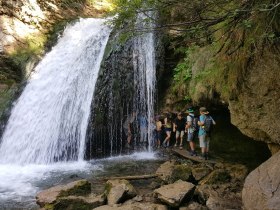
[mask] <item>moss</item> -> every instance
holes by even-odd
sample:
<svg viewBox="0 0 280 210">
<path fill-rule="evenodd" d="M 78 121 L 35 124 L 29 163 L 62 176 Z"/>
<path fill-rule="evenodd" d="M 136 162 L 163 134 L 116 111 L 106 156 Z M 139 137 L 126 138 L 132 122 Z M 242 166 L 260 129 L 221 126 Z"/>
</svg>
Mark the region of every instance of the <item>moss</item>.
<svg viewBox="0 0 280 210">
<path fill-rule="evenodd" d="M 176 165 L 175 164 L 174 169 L 171 176 L 169 181 L 173 182 L 181 179 L 183 181 L 188 181 L 190 180 L 191 172 L 192 171 L 190 166 L 182 164 L 183 165 Z"/>
<path fill-rule="evenodd" d="M 67 199 L 59 199 L 53 206 L 53 210 L 66 210 L 64 209 L 71 210 L 90 210 L 94 207 L 92 206 L 94 205 L 87 203 L 81 199 L 69 199 L 65 198 Z"/>
<path fill-rule="evenodd" d="M 19 68 L 23 70 L 24 69 L 27 62 L 31 57 L 39 55 L 42 55 L 44 51 L 44 47 L 47 39 L 45 35 L 41 34 L 35 34 L 37 35 L 27 37 L 23 42 L 24 44 L 17 47 L 10 55 L 10 57 L 14 64 Z"/>
<path fill-rule="evenodd" d="M 107 197 L 112 188 L 112 184 L 107 182 L 105 185 L 104 190 L 104 195 Z"/>
<path fill-rule="evenodd" d="M 201 184 L 205 184 L 212 185 L 217 184 L 226 183 L 230 182 L 231 178 L 231 177 L 228 171 L 226 170 L 219 169 L 217 170 L 216 170 L 212 172 L 204 179 L 199 183 Z"/>
<path fill-rule="evenodd" d="M 46 204 L 44 207 L 44 209 L 49 210 L 53 210 L 54 208 L 54 204 Z"/>
<path fill-rule="evenodd" d="M 15 94 L 15 90 L 17 89 L 17 86 L 13 86 L 13 87 L 2 90 L 0 88 L 0 117 L 1 117 L 5 110 L 10 104 Z"/>
<path fill-rule="evenodd" d="M 59 195 L 59 197 L 64 197 L 72 195 L 80 196 L 87 195 L 91 193 L 91 183 L 85 180 L 83 180 L 81 181 L 72 188 L 66 191 L 63 190 Z"/>
</svg>

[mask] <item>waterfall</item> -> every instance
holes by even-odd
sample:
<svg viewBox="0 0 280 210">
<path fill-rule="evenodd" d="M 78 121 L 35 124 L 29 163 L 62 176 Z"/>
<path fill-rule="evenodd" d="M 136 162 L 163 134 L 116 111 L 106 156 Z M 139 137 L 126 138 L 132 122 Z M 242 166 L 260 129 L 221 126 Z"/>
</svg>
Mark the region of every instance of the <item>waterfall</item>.
<svg viewBox="0 0 280 210">
<path fill-rule="evenodd" d="M 105 20 L 99 19 L 80 19 L 76 24 L 67 27 L 57 44 L 43 59 L 37 66 L 22 94 L 15 104 L 2 137 L 0 149 L 0 163 L 27 164 L 31 163 L 42 164 L 47 164 L 58 161 L 67 161 L 82 160 L 84 155 L 86 131 L 90 112 L 90 107 L 100 66 L 108 39 L 111 30 L 103 24 Z"/>
<path fill-rule="evenodd" d="M 134 104 L 134 109 L 136 111 L 138 118 L 140 137 L 140 143 L 148 141 L 149 151 L 151 150 L 151 146 L 155 143 L 153 142 L 154 118 L 154 107 L 155 103 L 154 99 L 156 86 L 156 72 L 155 55 L 154 32 L 147 32 L 142 34 L 141 34 L 134 38 L 133 56 L 134 78 L 135 91 Z M 153 29 L 154 23 L 150 20 L 149 22 L 145 21 L 146 15 L 139 13 L 137 20 L 137 28 L 145 30 L 148 28 Z M 153 13 L 149 12 L 148 16 L 153 17 Z"/>
</svg>

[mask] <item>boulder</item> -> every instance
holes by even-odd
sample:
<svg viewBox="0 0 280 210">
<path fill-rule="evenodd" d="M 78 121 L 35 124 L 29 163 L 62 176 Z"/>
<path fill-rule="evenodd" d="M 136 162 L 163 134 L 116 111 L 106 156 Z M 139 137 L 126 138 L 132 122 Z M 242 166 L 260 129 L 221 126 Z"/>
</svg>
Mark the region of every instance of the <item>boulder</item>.
<svg viewBox="0 0 280 210">
<path fill-rule="evenodd" d="M 165 162 L 161 165 L 160 166 L 157 170 L 156 173 L 162 181 L 167 182 L 168 182 L 168 181 L 172 175 L 173 169 L 174 171 L 175 163 L 177 163 L 173 160 Z"/>
<path fill-rule="evenodd" d="M 154 193 L 157 198 L 162 202 L 167 204 L 173 207 L 179 207 L 182 202 L 183 204 L 183 202 L 191 199 L 192 198 L 195 187 L 196 186 L 191 183 L 180 180 L 179 180 L 172 184 L 166 185 L 165 185 L 158 189 L 154 190 Z"/>
<path fill-rule="evenodd" d="M 90 210 L 99 206 L 101 206 L 105 204 L 105 199 L 104 195 L 99 195 L 97 196 L 92 194 L 90 195 L 85 197 L 83 196 L 69 196 L 60 198 L 52 205 L 52 209 L 57 210 L 66 210 L 64 209 L 71 210 L 81 209 L 86 210 Z"/>
<path fill-rule="evenodd" d="M 189 180 L 191 176 L 191 167 L 186 164 L 176 164 L 176 163 L 173 159 L 172 161 L 168 161 L 164 163 L 157 169 L 156 173 L 163 182 L 168 183 L 172 183 L 178 180 L 189 181 Z"/>
<path fill-rule="evenodd" d="M 95 208 L 93 209 L 96 210 L 167 210 L 169 209 L 165 206 L 160 204 L 149 203 L 145 203 L 133 202 L 135 203 L 131 203 L 119 206 L 112 206 L 106 205 Z"/>
<path fill-rule="evenodd" d="M 37 204 L 41 207 L 43 207 L 47 204 L 52 204 L 60 197 L 72 195 L 77 195 L 77 196 L 81 195 L 85 195 L 90 194 L 91 190 L 91 183 L 86 180 L 79 180 L 67 184 L 65 185 L 60 185 L 53 187 L 50 188 L 40 192 L 36 195 L 36 200 Z"/>
<path fill-rule="evenodd" d="M 244 187 L 242 193 L 242 198 L 245 209 L 256 209 L 256 210 L 260 209 L 273 210 L 280 209 L 280 174 L 279 176 L 280 168 L 280 152 L 278 152 L 265 162 L 249 174 L 245 181 Z"/>
<path fill-rule="evenodd" d="M 217 209 L 241 209 L 242 204 L 241 199 L 241 187 L 239 187 L 238 191 L 235 187 L 234 183 L 232 187 L 230 183 L 226 183 L 228 184 L 214 185 L 205 185 L 197 186 L 194 195 L 199 203 L 205 205 L 210 209 L 216 210 Z"/>
<path fill-rule="evenodd" d="M 175 181 L 180 180 L 185 181 L 189 181 L 192 174 L 192 170 L 190 166 L 186 164 L 181 164 L 179 165 L 175 165 L 170 179 L 169 182 L 172 183 Z"/>
<path fill-rule="evenodd" d="M 107 199 L 108 205 L 112 205 L 124 202 L 125 201 L 136 196 L 137 195 L 136 191 L 132 185 L 126 180 L 108 180 L 106 183 L 105 187 L 105 191 L 104 193 L 107 197 Z"/>
</svg>

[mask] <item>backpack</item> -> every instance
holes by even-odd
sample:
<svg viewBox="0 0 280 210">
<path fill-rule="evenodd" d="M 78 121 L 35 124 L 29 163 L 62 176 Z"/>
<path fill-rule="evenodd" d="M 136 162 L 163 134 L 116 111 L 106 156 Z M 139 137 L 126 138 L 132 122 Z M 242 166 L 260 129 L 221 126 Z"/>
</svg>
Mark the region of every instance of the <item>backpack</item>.
<svg viewBox="0 0 280 210">
<path fill-rule="evenodd" d="M 213 129 L 213 121 L 211 116 L 207 116 L 207 114 L 204 121 L 204 129 L 207 134 L 211 133 L 212 129 Z"/>
<path fill-rule="evenodd" d="M 192 120 L 191 124 L 191 128 L 195 131 L 198 131 L 199 128 L 198 123 L 199 119 L 196 117 L 189 115 L 190 116 Z"/>
</svg>

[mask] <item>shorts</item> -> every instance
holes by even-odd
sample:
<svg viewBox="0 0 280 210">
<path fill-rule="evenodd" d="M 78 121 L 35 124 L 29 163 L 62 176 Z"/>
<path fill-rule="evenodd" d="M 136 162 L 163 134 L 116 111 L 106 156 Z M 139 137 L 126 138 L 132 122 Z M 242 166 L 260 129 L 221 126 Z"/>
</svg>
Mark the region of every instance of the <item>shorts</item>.
<svg viewBox="0 0 280 210">
<path fill-rule="evenodd" d="M 158 142 L 158 140 L 161 141 L 161 131 L 155 131 L 155 138 Z"/>
<path fill-rule="evenodd" d="M 170 128 L 165 128 L 164 131 L 167 132 L 171 132 L 173 130 Z"/>
<path fill-rule="evenodd" d="M 177 129 L 176 134 L 176 140 L 180 135 L 181 139 L 184 135 L 184 131 L 178 131 Z"/>
<path fill-rule="evenodd" d="M 193 141 L 195 136 L 195 132 L 190 132 L 189 134 L 188 132 L 187 140 L 188 142 Z"/>
<path fill-rule="evenodd" d="M 206 148 L 209 149 L 210 137 L 205 134 L 206 135 L 200 135 L 199 138 L 200 147 L 202 148 Z"/>
</svg>

